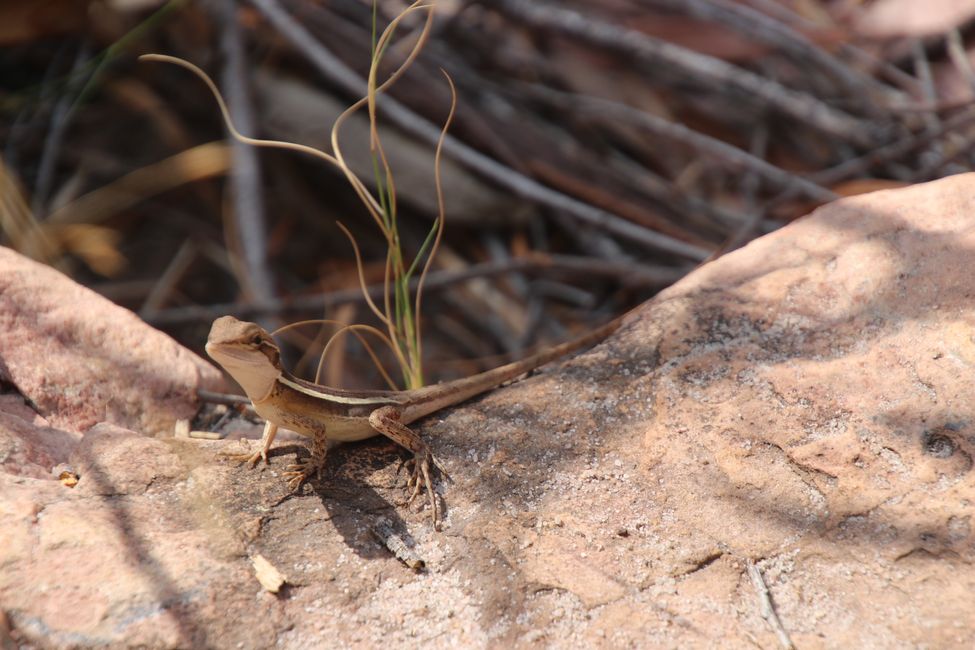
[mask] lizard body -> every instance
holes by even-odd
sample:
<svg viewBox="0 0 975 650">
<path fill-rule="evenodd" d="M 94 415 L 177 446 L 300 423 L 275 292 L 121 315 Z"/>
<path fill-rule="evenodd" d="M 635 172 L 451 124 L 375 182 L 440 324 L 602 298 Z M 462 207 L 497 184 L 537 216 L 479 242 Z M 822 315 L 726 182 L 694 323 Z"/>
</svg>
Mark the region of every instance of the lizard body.
<svg viewBox="0 0 975 650">
<path fill-rule="evenodd" d="M 206 346 L 207 353 L 241 385 L 257 412 L 266 422 L 260 450 L 251 455 L 241 456 L 253 466 L 262 457 L 267 463 L 267 454 L 279 426 L 312 438 L 310 458 L 288 468 L 289 484 L 295 490 L 313 474 L 319 474 L 324 464 L 328 440 L 353 441 L 383 434 L 415 454 L 409 485 L 413 490 L 410 503 L 424 488 L 429 496 L 435 525 L 439 526 L 439 511 L 430 475 L 432 464 L 446 476 L 444 468 L 433 456 L 428 445 L 407 425 L 425 416 L 478 395 L 558 358 L 594 345 L 619 328 L 626 319 L 626 314 L 579 338 L 494 369 L 453 381 L 405 391 L 373 391 L 336 389 L 293 377 L 281 364 L 279 348 L 268 333 L 256 324 L 224 315 L 213 322 Z"/>
</svg>

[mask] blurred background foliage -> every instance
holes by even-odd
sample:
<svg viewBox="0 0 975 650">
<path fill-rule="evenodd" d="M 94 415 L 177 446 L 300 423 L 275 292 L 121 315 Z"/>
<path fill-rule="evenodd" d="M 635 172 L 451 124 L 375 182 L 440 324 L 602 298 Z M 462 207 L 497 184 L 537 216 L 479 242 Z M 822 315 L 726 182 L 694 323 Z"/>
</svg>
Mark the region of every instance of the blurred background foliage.
<svg viewBox="0 0 975 650">
<path fill-rule="evenodd" d="M 429 280 L 424 323 L 432 379 L 468 374 L 533 346 L 563 340 L 654 294 L 707 260 L 730 251 L 840 196 L 918 182 L 971 169 L 975 122 L 971 45 L 975 3 L 944 0 L 603 0 L 553 2 L 441 0 L 421 56 L 380 105 L 383 141 L 395 178 L 404 247 L 418 249 L 437 213 L 433 168 L 435 140 L 451 105 L 445 70 L 457 85 L 458 109 L 444 149 L 443 178 L 447 212 L 446 238 Z M 175 55 L 201 66 L 216 80 L 242 133 L 330 149 L 329 130 L 341 110 L 364 95 L 374 13 L 381 29 L 408 5 L 399 1 L 331 0 L 36 0 L 0 4 L 0 215 L 3 243 L 67 273 L 200 351 L 211 319 L 228 312 L 269 326 L 314 317 L 370 323 L 358 286 L 354 255 L 335 222 L 348 224 L 363 248 L 367 281 L 382 284 L 385 244 L 341 173 L 312 158 L 285 151 L 259 150 L 230 141 L 216 105 L 201 82 L 178 67 L 136 61 L 144 52 Z M 378 385 L 365 354 L 353 344 L 329 364 L 326 382 L 354 387 Z M 350 166 L 367 183 L 373 176 L 366 115 L 357 115 L 343 127 L 341 141 Z M 383 62 L 389 74 L 412 49 L 424 17 L 406 18 Z M 296 336 L 292 364 L 314 367 L 315 348 L 308 333 Z"/>
</svg>

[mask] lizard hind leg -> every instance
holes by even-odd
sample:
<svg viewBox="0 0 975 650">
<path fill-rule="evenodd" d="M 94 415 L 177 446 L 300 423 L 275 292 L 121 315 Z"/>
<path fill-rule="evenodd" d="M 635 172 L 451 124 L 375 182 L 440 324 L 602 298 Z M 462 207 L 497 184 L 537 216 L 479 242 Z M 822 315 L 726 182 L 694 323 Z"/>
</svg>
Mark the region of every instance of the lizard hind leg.
<svg viewBox="0 0 975 650">
<path fill-rule="evenodd" d="M 413 453 L 411 473 L 406 489 L 411 489 L 411 494 L 405 505 L 412 504 L 422 490 L 428 495 L 435 530 L 440 530 L 440 509 L 431 476 L 431 466 L 435 466 L 445 478 L 449 477 L 444 467 L 433 455 L 429 447 L 418 434 L 400 421 L 400 412 L 395 406 L 384 406 L 373 411 L 369 417 L 369 423 L 377 431 Z"/>
<path fill-rule="evenodd" d="M 289 489 L 296 491 L 308 480 L 313 476 L 319 478 L 324 467 L 328 450 L 328 439 L 323 430 L 314 434 L 309 445 L 310 456 L 288 466 L 287 471 L 283 472 L 283 476 L 287 477 Z"/>
</svg>

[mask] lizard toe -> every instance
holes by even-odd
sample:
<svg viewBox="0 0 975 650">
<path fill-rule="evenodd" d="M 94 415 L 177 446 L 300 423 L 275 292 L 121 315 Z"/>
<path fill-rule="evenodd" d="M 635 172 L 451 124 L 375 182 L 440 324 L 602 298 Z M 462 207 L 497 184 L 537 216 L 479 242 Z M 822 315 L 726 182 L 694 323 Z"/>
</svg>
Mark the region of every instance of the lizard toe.
<svg viewBox="0 0 975 650">
<path fill-rule="evenodd" d="M 412 465 L 409 479 L 407 485 L 407 489 L 412 488 L 410 496 L 407 500 L 405 505 L 410 506 L 424 491 L 427 495 L 435 529 L 440 530 L 440 511 L 439 504 L 431 475 L 431 464 L 443 471 L 440 464 L 427 449 L 417 453 L 411 461 Z"/>
<path fill-rule="evenodd" d="M 264 459 L 265 463 L 267 463 L 267 458 L 266 453 L 262 450 L 252 453 L 222 453 L 221 456 L 241 464 L 245 464 L 250 468 L 255 467 L 259 460 Z"/>
</svg>

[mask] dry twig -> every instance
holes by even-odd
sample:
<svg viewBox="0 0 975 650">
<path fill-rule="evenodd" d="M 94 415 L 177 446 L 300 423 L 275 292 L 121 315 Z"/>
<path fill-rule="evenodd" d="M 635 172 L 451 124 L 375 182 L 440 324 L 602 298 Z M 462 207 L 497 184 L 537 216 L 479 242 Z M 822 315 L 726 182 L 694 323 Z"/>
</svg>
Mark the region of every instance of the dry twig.
<svg viewBox="0 0 975 650">
<path fill-rule="evenodd" d="M 747 571 L 758 595 L 761 617 L 766 620 L 775 633 L 783 650 L 794 650 L 795 647 L 775 611 L 768 588 L 765 583 L 760 570 L 750 558 L 747 562 Z"/>
</svg>

